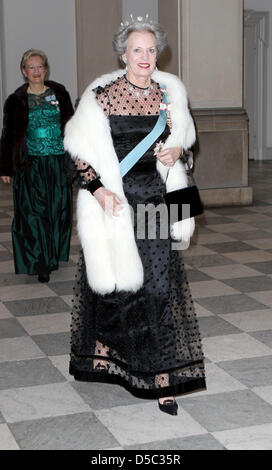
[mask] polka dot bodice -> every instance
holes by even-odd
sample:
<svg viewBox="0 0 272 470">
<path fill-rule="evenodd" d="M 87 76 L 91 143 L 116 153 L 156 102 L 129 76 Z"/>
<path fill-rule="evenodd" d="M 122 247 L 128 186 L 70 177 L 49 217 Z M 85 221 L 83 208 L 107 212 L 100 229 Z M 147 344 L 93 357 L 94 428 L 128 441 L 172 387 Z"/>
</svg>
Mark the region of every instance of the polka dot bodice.
<svg viewBox="0 0 272 470">
<path fill-rule="evenodd" d="M 162 93 L 159 84 L 153 81 L 148 89 L 142 89 L 130 83 L 126 78 L 126 76 L 122 76 L 115 81 L 103 88 L 98 86 L 94 91 L 98 102 L 110 122 L 111 131 L 114 145 L 119 161 L 120 161 L 152 130 L 156 123 L 160 112 L 160 105 L 162 98 Z M 171 122 L 168 116 L 166 128 L 163 133 L 129 173 L 129 175 L 124 178 L 124 182 L 133 177 L 134 172 L 138 173 L 148 166 L 153 169 L 153 174 L 157 181 L 157 191 L 162 192 L 162 183 L 156 171 L 156 164 L 157 160 L 154 154 L 154 147 L 158 141 L 165 141 L 170 132 Z M 85 188 L 89 182 L 98 176 L 95 170 L 90 165 L 80 158 L 77 158 L 73 161 L 77 171 L 76 182 L 79 187 Z"/>
<path fill-rule="evenodd" d="M 126 76 L 123 76 L 104 88 L 100 87 L 96 89 L 97 100 L 107 116 L 113 115 L 142 116 L 158 115 L 159 113 L 160 103 L 162 99 L 162 93 L 158 83 L 157 83 L 152 80 L 150 86 L 147 88 L 141 88 L 134 85 L 127 80 Z"/>
</svg>

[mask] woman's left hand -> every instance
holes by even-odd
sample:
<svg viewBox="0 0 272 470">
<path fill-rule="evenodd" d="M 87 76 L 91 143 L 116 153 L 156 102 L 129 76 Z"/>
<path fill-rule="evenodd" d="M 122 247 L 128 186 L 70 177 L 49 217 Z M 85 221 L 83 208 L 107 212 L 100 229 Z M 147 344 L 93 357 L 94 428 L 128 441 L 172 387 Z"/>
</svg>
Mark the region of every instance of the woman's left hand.
<svg viewBox="0 0 272 470">
<path fill-rule="evenodd" d="M 178 160 L 182 153 L 182 148 L 180 147 L 173 147 L 161 151 L 157 153 L 157 157 L 162 164 L 166 166 L 172 167 L 176 162 Z"/>
</svg>

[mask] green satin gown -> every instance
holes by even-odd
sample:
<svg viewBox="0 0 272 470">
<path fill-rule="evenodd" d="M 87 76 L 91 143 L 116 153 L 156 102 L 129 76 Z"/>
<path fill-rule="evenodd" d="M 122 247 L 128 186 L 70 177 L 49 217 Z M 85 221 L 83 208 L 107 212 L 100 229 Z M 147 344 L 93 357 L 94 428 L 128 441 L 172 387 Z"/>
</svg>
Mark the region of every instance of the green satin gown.
<svg viewBox="0 0 272 470">
<path fill-rule="evenodd" d="M 29 121 L 26 139 L 30 164 L 22 171 L 16 171 L 13 184 L 14 206 L 14 217 L 12 225 L 12 234 L 15 269 L 16 274 L 26 273 L 30 275 L 57 269 L 59 261 L 68 261 L 72 222 L 72 192 L 71 187 L 67 182 L 65 171 L 65 153 L 61 134 L 60 111 L 53 89 L 47 89 L 42 95 L 29 94 L 28 98 L 29 112 Z"/>
</svg>

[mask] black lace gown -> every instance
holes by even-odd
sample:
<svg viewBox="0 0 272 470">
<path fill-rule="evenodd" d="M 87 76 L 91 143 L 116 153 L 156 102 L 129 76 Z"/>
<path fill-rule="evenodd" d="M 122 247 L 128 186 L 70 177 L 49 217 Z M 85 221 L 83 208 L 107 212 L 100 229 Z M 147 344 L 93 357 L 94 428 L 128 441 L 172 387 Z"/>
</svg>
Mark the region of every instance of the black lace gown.
<svg viewBox="0 0 272 470">
<path fill-rule="evenodd" d="M 171 239 L 169 235 L 161 237 L 159 216 L 154 213 L 153 218 L 157 233 L 150 235 L 148 231 L 148 221 L 146 216 L 135 218 L 135 236 L 139 253 L 144 269 L 144 285 L 137 293 L 125 292 L 116 292 L 106 295 L 100 295 L 92 291 L 87 280 L 83 253 L 80 254 L 74 292 L 72 319 L 72 341 L 70 367 L 70 372 L 76 380 L 113 383 L 121 385 L 134 395 L 141 398 L 156 398 L 187 393 L 205 388 L 203 357 L 198 324 L 183 263 L 179 252 L 171 249 Z M 115 150 L 120 161 L 141 140 L 152 130 L 158 117 L 149 105 L 161 97 L 159 88 L 155 85 L 144 104 L 145 114 L 113 114 L 118 108 L 111 107 L 108 113 Z M 156 168 L 156 159 L 153 146 L 123 179 L 125 195 L 135 214 L 137 204 L 151 204 L 155 206 L 162 204 L 165 187 Z M 102 98 L 98 90 L 98 99 L 106 114 L 115 93 L 120 92 L 120 83 L 129 91 L 134 92 L 124 77 L 107 90 L 102 90 Z M 78 170 L 81 175 L 81 187 L 84 187 L 84 178 L 93 176 L 94 171 L 85 165 L 85 174 L 82 173 L 83 166 L 77 162 Z M 168 126 L 158 140 L 165 141 L 170 131 Z M 97 368 L 98 363 L 103 364 L 103 368 Z M 141 104 L 141 96 L 137 96 L 138 100 Z M 139 222 L 141 226 L 139 237 Z M 132 99 L 136 99 L 132 92 Z"/>
</svg>

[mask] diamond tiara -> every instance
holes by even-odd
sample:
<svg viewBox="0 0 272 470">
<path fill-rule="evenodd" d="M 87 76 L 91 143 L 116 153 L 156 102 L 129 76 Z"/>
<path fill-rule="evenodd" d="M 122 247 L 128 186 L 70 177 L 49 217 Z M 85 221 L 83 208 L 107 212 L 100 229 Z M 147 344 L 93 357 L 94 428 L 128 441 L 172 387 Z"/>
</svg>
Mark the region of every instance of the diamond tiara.
<svg viewBox="0 0 272 470">
<path fill-rule="evenodd" d="M 141 23 L 146 23 L 153 24 L 153 21 L 149 19 L 149 14 L 145 14 L 147 15 L 145 17 L 139 16 L 136 18 L 135 19 L 131 13 L 130 16 L 131 20 L 126 20 L 125 22 L 121 22 L 120 25 L 122 27 L 127 27 L 133 24 L 138 22 Z"/>
</svg>

